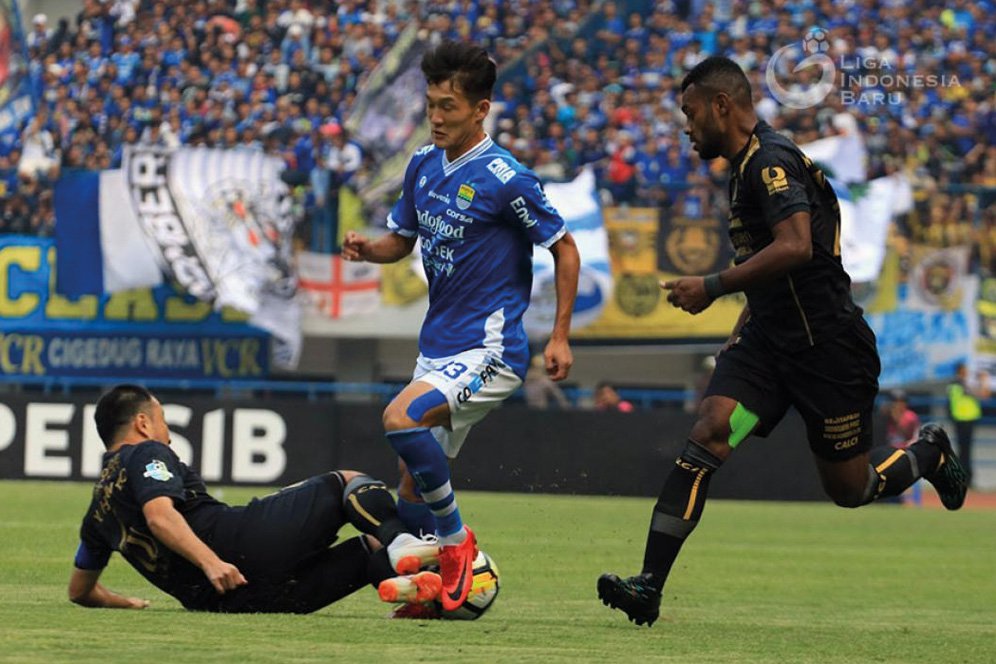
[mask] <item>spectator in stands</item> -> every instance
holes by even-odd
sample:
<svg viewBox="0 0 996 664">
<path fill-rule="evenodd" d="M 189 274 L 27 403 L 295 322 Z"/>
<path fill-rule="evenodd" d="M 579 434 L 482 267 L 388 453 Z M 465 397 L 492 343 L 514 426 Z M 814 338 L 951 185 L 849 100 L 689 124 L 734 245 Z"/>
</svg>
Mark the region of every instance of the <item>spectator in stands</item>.
<svg viewBox="0 0 996 664">
<path fill-rule="evenodd" d="M 32 28 L 26 38 L 27 47 L 41 54 L 45 52 L 49 44 L 50 39 L 54 33 L 48 26 L 48 18 L 46 14 L 42 13 L 36 13 L 32 20 Z"/>
<path fill-rule="evenodd" d="M 906 392 L 897 389 L 890 392 L 888 401 L 884 406 L 884 410 L 887 417 L 886 432 L 886 444 L 898 449 L 904 449 L 916 441 L 920 427 L 920 420 L 916 413 L 909 407 Z"/>
<path fill-rule="evenodd" d="M 39 113 L 30 120 L 21 137 L 22 152 L 18 167 L 18 171 L 22 177 L 32 179 L 45 178 L 50 181 L 54 181 L 58 177 L 60 158 L 52 133 L 45 126 L 46 117 L 43 113 Z"/>
<path fill-rule="evenodd" d="M 545 360 L 542 353 L 537 353 L 532 356 L 531 361 L 524 380 L 523 388 L 527 405 L 531 408 L 545 410 L 553 405 L 562 410 L 567 410 L 572 406 L 560 386 L 549 377 L 545 368 Z"/>
<path fill-rule="evenodd" d="M 632 403 L 622 399 L 612 384 L 606 381 L 602 381 L 596 386 L 594 396 L 594 405 L 596 410 L 601 411 L 610 411 L 626 413 L 633 412 L 635 409 Z"/>
<path fill-rule="evenodd" d="M 996 158 L 990 148 L 996 135 L 996 108 L 992 96 L 996 33 L 993 23 L 960 8 L 944 13 L 919 0 L 900 6 L 880 0 L 854 4 L 823 2 L 802 11 L 790 4 L 709 3 L 657 0 L 642 14 L 624 14 L 617 2 L 605 2 L 596 14 L 579 1 L 499 3 L 389 3 L 353 0 L 333 6 L 302 0 L 241 0 L 237 2 L 86 0 L 75 22 L 63 22 L 53 31 L 46 16 L 37 15 L 26 35 L 40 111 L 49 111 L 44 130 L 51 133 L 56 162 L 64 153 L 67 167 L 102 163 L 95 146 L 105 142 L 111 155 L 118 155 L 127 127 L 134 126 L 141 138 L 155 106 L 162 110 L 159 132 L 169 144 L 165 121 L 181 144 L 230 146 L 233 142 L 227 124 L 235 124 L 239 144 L 253 146 L 278 126 L 288 132 L 272 136 L 272 151 L 286 153 L 294 121 L 306 117 L 313 127 L 344 120 L 351 97 L 403 29 L 413 20 L 445 36 L 480 40 L 504 67 L 529 52 L 522 76 L 513 67 L 495 99 L 508 105 L 498 116 L 505 146 L 522 145 L 515 153 L 532 166 L 563 170 L 569 180 L 584 163 L 594 163 L 598 186 L 623 201 L 660 203 L 668 186 L 697 176 L 694 165 L 675 169 L 655 192 L 639 160 L 631 164 L 606 127 L 628 131 L 638 153 L 653 139 L 683 160 L 680 113 L 675 104 L 678 80 L 708 52 L 732 57 L 748 72 L 758 96 L 754 103 L 760 116 L 797 140 L 833 135 L 835 115 L 846 110 L 868 138 L 869 177 L 913 168 L 919 183 L 941 191 L 958 184 L 996 185 Z M 778 47 L 797 41 L 811 24 L 830 30 L 831 56 L 851 55 L 895 59 L 897 70 L 923 77 L 957 74 L 961 83 L 905 89 L 901 100 L 891 104 L 844 103 L 836 91 L 818 108 L 799 111 L 777 104 L 762 83 L 767 62 Z M 691 213 L 724 214 L 721 174 L 690 195 Z M 992 196 L 977 201 L 962 193 L 950 195 L 950 210 L 962 210 L 958 223 L 980 223 L 994 203 Z M 34 160 L 39 135 L 33 148 L 14 137 L 9 144 Z M 87 131 L 86 118 L 98 136 L 79 141 L 73 135 Z M 920 225 L 929 224 L 926 208 Z"/>
</svg>

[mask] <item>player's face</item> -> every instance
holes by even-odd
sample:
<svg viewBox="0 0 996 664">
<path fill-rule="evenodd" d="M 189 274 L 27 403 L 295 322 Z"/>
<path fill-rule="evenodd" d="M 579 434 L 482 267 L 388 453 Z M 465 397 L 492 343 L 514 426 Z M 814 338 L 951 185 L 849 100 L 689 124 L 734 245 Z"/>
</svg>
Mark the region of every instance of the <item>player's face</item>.
<svg viewBox="0 0 996 664">
<path fill-rule="evenodd" d="M 458 87 L 454 88 L 453 79 L 437 84 L 429 84 L 426 95 L 427 114 L 431 129 L 433 142 L 436 147 L 447 151 L 447 157 L 453 159 L 472 147 L 483 138 L 483 121 L 490 108 L 490 101 L 486 99 L 474 103 L 469 100 Z"/>
<path fill-rule="evenodd" d="M 682 94 L 682 104 L 681 109 L 686 118 L 686 126 L 684 131 L 691 141 L 693 147 L 699 154 L 702 159 L 712 159 L 721 155 L 722 143 L 722 132 L 717 122 L 711 100 L 693 83 Z"/>
<path fill-rule="evenodd" d="M 161 404 L 157 399 L 153 399 L 149 407 L 138 415 L 143 419 L 139 423 L 142 432 L 148 439 L 158 441 L 168 445 L 170 442 L 170 434 L 168 426 L 165 420 L 164 410 Z"/>
</svg>

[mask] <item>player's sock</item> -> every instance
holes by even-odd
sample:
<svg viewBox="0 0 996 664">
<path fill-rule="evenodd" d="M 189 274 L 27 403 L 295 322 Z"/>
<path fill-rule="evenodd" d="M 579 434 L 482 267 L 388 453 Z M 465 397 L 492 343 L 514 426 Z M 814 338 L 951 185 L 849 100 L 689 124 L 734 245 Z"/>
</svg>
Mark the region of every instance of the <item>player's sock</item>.
<svg viewBox="0 0 996 664">
<path fill-rule="evenodd" d="M 869 486 L 868 501 L 880 498 L 900 495 L 918 479 L 933 472 L 939 465 L 942 453 L 938 446 L 919 440 L 903 450 L 886 446 L 880 446 L 872 449 L 869 456 L 873 477 L 869 482 L 875 486 Z"/>
<path fill-rule="evenodd" d="M 441 447 L 429 428 L 421 427 L 412 429 L 388 432 L 387 437 L 392 446 L 405 463 L 426 503 L 436 519 L 436 529 L 441 545 L 458 544 L 466 538 L 462 521 L 451 485 L 448 461 Z"/>
<path fill-rule="evenodd" d="M 361 532 L 372 535 L 386 546 L 400 534 L 409 532 L 404 522 L 399 518 L 394 499 L 384 483 L 362 474 L 354 477 L 345 486 L 343 492 L 343 505 L 348 521 Z"/>
<path fill-rule="evenodd" d="M 660 591 L 685 540 L 697 524 L 703 510 L 711 474 L 721 465 L 722 461 L 698 443 L 689 440 L 685 448 L 676 460 L 675 465 L 665 481 L 655 507 L 648 535 L 642 573 L 648 576 L 655 587 Z"/>
<path fill-rule="evenodd" d="M 418 536 L 432 534 L 436 533 L 436 522 L 435 517 L 428 505 L 424 502 L 412 502 L 405 499 L 399 495 L 397 502 L 397 507 L 398 515 L 408 528 L 410 532 Z"/>
</svg>

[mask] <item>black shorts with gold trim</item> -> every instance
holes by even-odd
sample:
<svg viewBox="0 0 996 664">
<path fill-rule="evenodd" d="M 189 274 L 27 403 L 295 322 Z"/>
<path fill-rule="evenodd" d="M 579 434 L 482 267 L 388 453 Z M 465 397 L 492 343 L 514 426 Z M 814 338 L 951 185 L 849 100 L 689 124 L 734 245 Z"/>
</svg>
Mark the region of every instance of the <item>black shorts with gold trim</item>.
<svg viewBox="0 0 996 664">
<path fill-rule="evenodd" d="M 822 343 L 791 354 L 780 350 L 748 322 L 737 342 L 719 356 L 705 396 L 723 396 L 736 400 L 759 417 L 753 434 L 764 437 L 776 426 L 790 406 L 795 406 L 805 421 L 810 448 L 817 457 L 832 461 L 844 461 L 871 449 L 873 439 L 872 422 L 880 368 L 874 334 L 862 317 L 856 317 L 852 325 Z"/>
</svg>

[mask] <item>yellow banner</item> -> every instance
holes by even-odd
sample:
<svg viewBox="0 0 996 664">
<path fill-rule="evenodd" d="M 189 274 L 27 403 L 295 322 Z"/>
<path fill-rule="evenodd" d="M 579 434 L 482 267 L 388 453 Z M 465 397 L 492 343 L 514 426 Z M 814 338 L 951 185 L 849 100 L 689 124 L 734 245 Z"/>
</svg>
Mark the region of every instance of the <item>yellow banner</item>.
<svg viewBox="0 0 996 664">
<path fill-rule="evenodd" d="M 734 325 L 746 301 L 741 293 L 720 298 L 705 311 L 695 316 L 686 313 L 668 303 L 658 282 L 683 276 L 658 270 L 659 211 L 655 208 L 605 208 L 603 212 L 609 243 L 610 260 L 615 284 L 613 296 L 598 320 L 571 335 L 581 339 L 606 339 L 610 338 L 651 339 L 726 338 Z M 728 242 L 725 235 L 719 241 Z"/>
<path fill-rule="evenodd" d="M 428 287 L 425 281 L 414 272 L 413 265 L 414 259 L 411 255 L 395 263 L 383 264 L 381 268 L 381 285 L 382 303 L 386 305 L 406 305 L 428 295 Z"/>
</svg>

